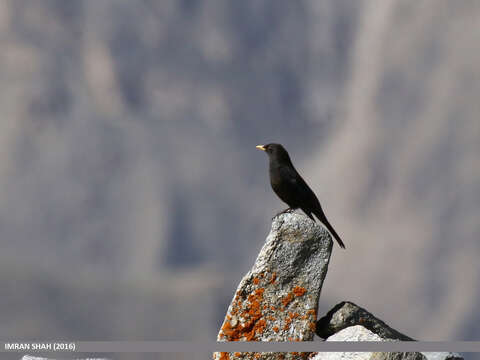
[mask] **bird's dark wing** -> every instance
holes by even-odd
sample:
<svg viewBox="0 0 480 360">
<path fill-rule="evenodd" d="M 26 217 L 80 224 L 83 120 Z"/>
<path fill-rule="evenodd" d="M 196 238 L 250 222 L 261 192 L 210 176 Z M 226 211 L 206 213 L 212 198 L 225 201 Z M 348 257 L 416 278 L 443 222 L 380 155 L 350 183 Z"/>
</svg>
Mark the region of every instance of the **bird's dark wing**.
<svg viewBox="0 0 480 360">
<path fill-rule="evenodd" d="M 305 211 L 307 209 L 314 209 L 319 204 L 318 200 L 313 192 L 307 184 L 294 168 L 290 166 L 283 166 L 278 169 L 281 180 L 283 190 L 281 195 L 277 193 L 282 200 L 292 207 L 298 207 Z M 282 198 L 286 196 L 286 199 Z"/>
<path fill-rule="evenodd" d="M 274 190 L 281 199 L 293 208 L 301 208 L 313 221 L 312 213 L 322 222 L 337 241 L 341 248 L 346 248 L 343 242 L 327 219 L 315 194 L 314 193 L 294 168 L 289 166 L 290 167 L 281 167 L 279 170 L 279 174 L 282 181 L 281 191 Z"/>
</svg>

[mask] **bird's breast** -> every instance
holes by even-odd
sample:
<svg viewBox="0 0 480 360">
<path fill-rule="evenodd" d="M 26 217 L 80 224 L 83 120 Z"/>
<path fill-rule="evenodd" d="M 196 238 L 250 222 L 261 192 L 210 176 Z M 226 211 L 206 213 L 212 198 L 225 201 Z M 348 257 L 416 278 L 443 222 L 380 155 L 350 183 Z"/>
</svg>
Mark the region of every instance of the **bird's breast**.
<svg viewBox="0 0 480 360">
<path fill-rule="evenodd" d="M 274 191 L 281 200 L 289 205 L 289 206 L 294 208 L 297 207 L 297 201 L 298 203 L 297 195 L 295 190 L 292 186 L 291 182 L 289 178 L 285 176 L 285 172 L 282 172 L 281 166 L 270 166 L 270 180 L 271 186 Z"/>
</svg>

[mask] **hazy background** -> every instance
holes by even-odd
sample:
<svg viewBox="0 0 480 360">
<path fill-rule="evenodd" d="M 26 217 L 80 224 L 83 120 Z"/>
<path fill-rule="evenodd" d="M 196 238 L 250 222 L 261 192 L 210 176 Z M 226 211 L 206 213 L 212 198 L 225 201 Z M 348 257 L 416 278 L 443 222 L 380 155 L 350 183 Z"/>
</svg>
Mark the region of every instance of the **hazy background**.
<svg viewBox="0 0 480 360">
<path fill-rule="evenodd" d="M 0 0 L 0 238 L 0 339 L 151 340 L 191 340 L 214 339 L 239 280 L 251 266 L 270 228 L 271 216 L 284 207 L 269 188 L 266 156 L 254 148 L 257 144 L 275 141 L 286 145 L 298 169 L 318 195 L 329 219 L 347 244 L 346 252 L 335 247 L 320 304 L 320 315 L 344 299 L 363 306 L 400 331 L 421 340 L 480 340 L 480 316 L 477 305 L 480 299 L 480 165 L 480 1 L 433 0 L 325 1 L 257 0 L 223 1 L 164 0 L 160 1 L 96 0 Z"/>
</svg>

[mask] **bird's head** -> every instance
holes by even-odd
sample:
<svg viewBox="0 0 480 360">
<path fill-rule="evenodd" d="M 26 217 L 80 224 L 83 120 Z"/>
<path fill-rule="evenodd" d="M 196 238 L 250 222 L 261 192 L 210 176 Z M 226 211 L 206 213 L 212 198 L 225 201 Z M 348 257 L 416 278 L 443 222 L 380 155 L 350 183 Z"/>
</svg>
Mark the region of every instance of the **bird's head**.
<svg viewBox="0 0 480 360">
<path fill-rule="evenodd" d="M 256 148 L 260 150 L 265 151 L 271 160 L 275 160 L 279 162 L 291 162 L 289 155 L 285 148 L 280 144 L 272 143 L 269 144 L 256 146 Z"/>
</svg>

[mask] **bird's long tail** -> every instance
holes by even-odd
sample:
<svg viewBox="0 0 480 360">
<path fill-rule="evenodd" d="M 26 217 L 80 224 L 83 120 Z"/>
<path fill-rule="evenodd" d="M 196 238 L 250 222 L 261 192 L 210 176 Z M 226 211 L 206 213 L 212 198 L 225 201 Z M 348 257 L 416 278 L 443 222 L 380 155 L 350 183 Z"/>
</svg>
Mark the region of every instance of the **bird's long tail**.
<svg viewBox="0 0 480 360">
<path fill-rule="evenodd" d="M 329 222 L 328 221 L 325 215 L 321 211 L 319 212 L 314 213 L 317 218 L 323 223 L 328 230 L 333 236 L 336 240 L 341 248 L 345 249 L 345 246 L 343 242 L 340 237 Z"/>
</svg>

